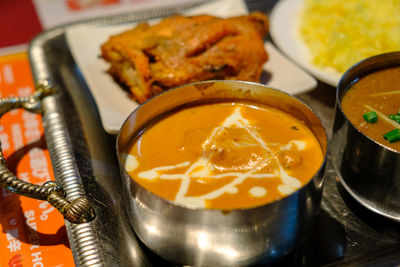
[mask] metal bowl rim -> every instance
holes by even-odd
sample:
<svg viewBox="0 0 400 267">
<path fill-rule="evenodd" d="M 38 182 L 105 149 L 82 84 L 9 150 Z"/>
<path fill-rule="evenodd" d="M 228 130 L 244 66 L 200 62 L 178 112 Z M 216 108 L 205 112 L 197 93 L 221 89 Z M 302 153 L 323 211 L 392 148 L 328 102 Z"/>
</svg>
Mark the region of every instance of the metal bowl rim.
<svg viewBox="0 0 400 267">
<path fill-rule="evenodd" d="M 360 76 L 366 75 L 363 70 L 358 71 L 357 69 L 363 64 L 367 64 L 368 62 L 376 60 L 376 59 L 389 57 L 393 55 L 400 55 L 400 50 L 395 52 L 390 52 L 373 56 L 362 60 L 356 63 L 349 68 L 341 77 L 338 83 L 336 90 L 336 102 L 339 109 L 341 113 L 349 124 L 359 133 L 377 145 L 387 150 L 396 154 L 400 154 L 400 152 L 381 143 L 371 138 L 359 130 L 350 120 L 345 113 L 342 108 L 340 94 L 341 91 L 346 91 L 350 88 L 352 84 L 356 83 L 357 77 L 362 77 Z M 352 70 L 357 70 L 357 75 L 350 83 L 346 83 L 344 80 L 350 75 Z M 400 57 L 396 65 L 391 64 L 383 67 L 382 65 L 381 68 L 388 68 L 396 66 L 400 67 Z M 369 73 L 373 73 L 373 70 L 370 70 Z"/>
<path fill-rule="evenodd" d="M 321 163 L 318 169 L 308 181 L 295 191 L 288 195 L 277 200 L 256 206 L 247 207 L 245 208 L 227 209 L 228 212 L 250 212 L 272 206 L 287 200 L 309 187 L 311 183 L 325 167 L 328 155 L 328 142 L 326 126 L 320 118 L 317 113 L 314 112 L 309 105 L 297 97 L 281 90 L 270 86 L 254 82 L 234 80 L 209 80 L 207 81 L 193 82 L 169 89 L 159 94 L 144 102 L 134 109 L 124 121 L 116 138 L 116 147 L 118 159 L 121 163 L 122 161 L 118 146 L 120 137 L 121 130 L 129 119 L 143 106 L 154 99 L 175 90 L 199 84 L 212 83 L 226 83 L 249 84 L 264 87 L 284 94 L 294 99 L 299 102 L 312 112 L 312 113 L 318 120 L 324 131 L 324 136 L 327 141 L 325 147 L 324 159 Z M 169 200 L 158 195 L 145 188 L 138 183 L 126 172 L 125 168 L 123 168 L 124 174 L 140 188 L 154 197 L 170 205 L 187 210 L 202 212 L 204 211 L 213 212 L 220 212 L 226 210 L 213 208 L 200 208 L 177 203 L 175 201 Z M 190 104 L 189 102 L 184 104 Z"/>
</svg>

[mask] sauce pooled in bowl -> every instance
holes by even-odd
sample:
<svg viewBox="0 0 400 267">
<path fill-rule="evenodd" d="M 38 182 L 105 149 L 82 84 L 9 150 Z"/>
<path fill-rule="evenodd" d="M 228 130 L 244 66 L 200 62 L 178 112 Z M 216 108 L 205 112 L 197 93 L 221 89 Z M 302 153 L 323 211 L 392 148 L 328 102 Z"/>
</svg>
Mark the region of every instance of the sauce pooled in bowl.
<svg viewBox="0 0 400 267">
<path fill-rule="evenodd" d="M 393 67 L 379 70 L 368 74 L 355 81 L 350 87 L 343 97 L 341 105 L 343 111 L 351 122 L 363 133 L 377 142 L 385 146 L 400 152 L 400 67 Z"/>
<path fill-rule="evenodd" d="M 320 167 L 324 157 L 320 144 L 310 129 L 300 120 L 282 111 L 270 107 L 238 102 L 230 103 L 224 102 L 189 106 L 172 112 L 148 124 L 135 139 L 125 160 L 125 169 L 136 182 L 154 194 L 184 206 L 226 210 L 255 207 L 276 201 L 296 191 L 309 181 Z"/>
</svg>

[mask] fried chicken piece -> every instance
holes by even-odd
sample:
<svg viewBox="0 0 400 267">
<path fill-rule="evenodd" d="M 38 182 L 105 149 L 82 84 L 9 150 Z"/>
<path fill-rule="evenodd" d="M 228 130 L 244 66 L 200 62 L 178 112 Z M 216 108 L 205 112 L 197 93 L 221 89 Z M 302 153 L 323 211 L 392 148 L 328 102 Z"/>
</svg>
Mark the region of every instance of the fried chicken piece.
<svg viewBox="0 0 400 267">
<path fill-rule="evenodd" d="M 158 24 L 151 26 L 146 23 L 141 23 L 134 28 L 115 36 L 111 36 L 108 41 L 101 46 L 102 57 L 112 64 L 108 72 L 115 78 L 128 87 L 134 99 L 141 103 L 164 90 L 192 82 L 214 79 L 220 79 L 241 80 L 258 82 L 262 71 L 262 66 L 268 60 L 268 55 L 264 48 L 263 37 L 267 34 L 268 22 L 266 15 L 260 12 L 253 12 L 248 15 L 223 19 L 206 15 L 202 15 L 187 17 L 180 15 L 175 15 L 164 19 Z"/>
</svg>

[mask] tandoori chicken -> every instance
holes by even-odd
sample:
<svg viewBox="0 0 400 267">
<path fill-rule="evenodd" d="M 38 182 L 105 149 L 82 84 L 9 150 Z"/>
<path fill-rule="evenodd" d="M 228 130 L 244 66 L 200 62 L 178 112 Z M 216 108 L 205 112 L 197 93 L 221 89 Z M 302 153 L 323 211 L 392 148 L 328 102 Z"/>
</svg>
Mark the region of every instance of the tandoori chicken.
<svg viewBox="0 0 400 267">
<path fill-rule="evenodd" d="M 164 19 L 154 25 L 150 25 L 146 22 L 140 23 L 134 28 L 118 35 L 112 36 L 101 47 L 102 57 L 111 64 L 109 72 L 117 81 L 128 87 L 132 97 L 140 103 L 163 91 L 174 87 L 193 82 L 214 79 L 220 79 L 241 80 L 258 82 L 262 72 L 262 67 L 268 58 L 263 39 L 266 35 L 268 30 L 268 20 L 265 14 L 260 12 L 254 12 L 247 15 L 224 19 L 207 15 L 188 16 L 176 15 Z"/>
</svg>

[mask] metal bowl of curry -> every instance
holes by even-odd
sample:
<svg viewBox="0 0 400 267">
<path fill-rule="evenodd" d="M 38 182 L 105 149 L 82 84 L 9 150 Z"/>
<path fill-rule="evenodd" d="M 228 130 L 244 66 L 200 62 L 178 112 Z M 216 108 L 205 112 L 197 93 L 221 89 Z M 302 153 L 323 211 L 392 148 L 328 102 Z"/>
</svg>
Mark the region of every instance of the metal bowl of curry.
<svg viewBox="0 0 400 267">
<path fill-rule="evenodd" d="M 358 63 L 349 69 L 342 77 L 337 88 L 337 98 L 332 140 L 332 149 L 333 161 L 342 185 L 351 196 L 365 207 L 379 214 L 396 221 L 400 221 L 400 206 L 399 202 L 400 188 L 400 52 L 393 52 L 372 57 Z"/>
<path fill-rule="evenodd" d="M 154 252 L 172 263 L 200 266 L 214 266 L 251 265 L 275 261 L 290 252 L 304 241 L 310 232 L 320 207 L 327 146 L 327 138 L 325 128 L 319 119 L 309 107 L 298 99 L 283 92 L 257 83 L 234 81 L 207 81 L 182 86 L 163 93 L 146 102 L 134 111 L 123 124 L 117 139 L 117 147 L 126 200 L 129 204 L 129 219 L 139 239 Z"/>
</svg>

